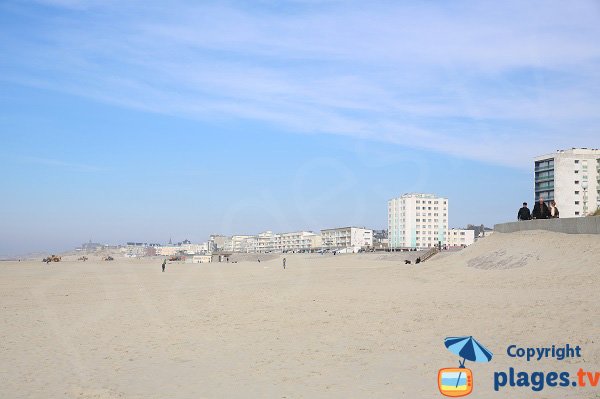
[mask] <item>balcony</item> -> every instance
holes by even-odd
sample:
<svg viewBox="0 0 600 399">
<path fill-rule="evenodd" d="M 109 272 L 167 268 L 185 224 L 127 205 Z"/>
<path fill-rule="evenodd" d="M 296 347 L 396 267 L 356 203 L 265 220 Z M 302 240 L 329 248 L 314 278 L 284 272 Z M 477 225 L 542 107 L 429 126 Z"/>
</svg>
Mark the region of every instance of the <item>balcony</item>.
<svg viewBox="0 0 600 399">
<path fill-rule="evenodd" d="M 549 181 L 553 181 L 554 179 L 554 175 L 550 176 L 540 177 L 535 177 L 535 179 L 534 179 L 536 183 L 540 182 Z"/>
<path fill-rule="evenodd" d="M 535 172 L 540 172 L 545 171 L 552 170 L 554 169 L 554 165 L 550 165 L 552 166 L 545 166 L 535 167 Z"/>
<path fill-rule="evenodd" d="M 555 189 L 553 184 L 551 185 L 543 185 L 537 186 L 535 187 L 535 191 L 546 191 Z"/>
</svg>

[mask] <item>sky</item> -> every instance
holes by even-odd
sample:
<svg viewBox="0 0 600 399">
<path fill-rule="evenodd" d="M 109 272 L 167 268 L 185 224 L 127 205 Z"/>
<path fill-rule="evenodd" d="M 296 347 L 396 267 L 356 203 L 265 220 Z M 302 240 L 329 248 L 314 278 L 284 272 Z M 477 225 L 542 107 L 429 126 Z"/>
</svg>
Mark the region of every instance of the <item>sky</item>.
<svg viewBox="0 0 600 399">
<path fill-rule="evenodd" d="M 521 202 L 533 200 L 533 157 L 571 147 L 600 148 L 600 3 L 596 1 L 450 1 L 220 1 L 133 1 L 26 0 L 0 2 L 0 257 L 35 251 L 66 250 L 87 241 L 115 244 L 126 242 L 206 241 L 209 234 L 254 234 L 268 229 L 278 232 L 347 226 L 386 227 L 388 199 L 410 192 L 429 192 L 450 198 L 450 227 L 513 221 Z"/>
</svg>

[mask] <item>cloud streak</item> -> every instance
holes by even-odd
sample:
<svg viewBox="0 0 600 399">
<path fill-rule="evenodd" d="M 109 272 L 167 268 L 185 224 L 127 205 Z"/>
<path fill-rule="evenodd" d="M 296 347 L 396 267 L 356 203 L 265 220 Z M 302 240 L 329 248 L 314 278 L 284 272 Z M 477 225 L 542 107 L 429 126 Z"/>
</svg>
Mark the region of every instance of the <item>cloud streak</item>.
<svg viewBox="0 0 600 399">
<path fill-rule="evenodd" d="M 22 33 L 19 27 L 8 28 L 9 39 L 0 39 L 0 49 L 9 56 L 1 65 L 4 80 L 54 89 L 122 106 L 172 115 L 203 119 L 246 119 L 262 121 L 286 132 L 334 134 L 447 153 L 460 157 L 513 166 L 529 165 L 532 156 L 562 147 L 598 145 L 597 132 L 600 104 L 600 11 L 594 2 L 579 1 L 576 5 L 559 2 L 505 2 L 490 7 L 479 2 L 453 2 L 449 4 L 380 2 L 367 7 L 362 3 L 321 2 L 263 3 L 251 9 L 245 3 L 211 4 L 176 2 L 165 8 L 160 2 L 128 3 L 89 3 L 72 0 L 44 2 L 43 6 L 12 6 L 9 11 L 38 28 Z"/>
</svg>

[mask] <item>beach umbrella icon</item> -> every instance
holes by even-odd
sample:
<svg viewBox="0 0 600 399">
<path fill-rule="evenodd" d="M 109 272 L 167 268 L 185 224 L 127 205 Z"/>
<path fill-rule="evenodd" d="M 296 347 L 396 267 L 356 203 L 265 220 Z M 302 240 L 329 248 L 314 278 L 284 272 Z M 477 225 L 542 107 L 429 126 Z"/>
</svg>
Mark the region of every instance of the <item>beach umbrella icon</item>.
<svg viewBox="0 0 600 399">
<path fill-rule="evenodd" d="M 446 348 L 455 354 L 463 358 L 462 362 L 459 362 L 461 368 L 464 368 L 464 364 L 466 360 L 477 362 L 489 362 L 493 356 L 492 352 L 486 348 L 471 336 L 465 336 L 461 337 L 447 337 L 444 342 Z"/>
<path fill-rule="evenodd" d="M 458 356 L 462 357 L 462 361 L 459 361 L 459 368 L 465 368 L 464 364 L 466 360 L 477 362 L 489 362 L 493 356 L 492 352 L 486 348 L 471 336 L 464 336 L 462 337 L 447 337 L 444 342 L 447 349 Z M 458 385 L 462 372 L 459 372 L 457 380 L 457 387 Z"/>
</svg>

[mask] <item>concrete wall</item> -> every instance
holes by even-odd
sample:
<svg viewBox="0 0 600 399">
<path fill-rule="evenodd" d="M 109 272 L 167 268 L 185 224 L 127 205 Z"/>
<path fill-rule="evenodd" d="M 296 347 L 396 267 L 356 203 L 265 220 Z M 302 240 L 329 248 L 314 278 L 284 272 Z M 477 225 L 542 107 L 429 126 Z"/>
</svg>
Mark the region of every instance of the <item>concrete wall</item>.
<svg viewBox="0 0 600 399">
<path fill-rule="evenodd" d="M 497 224 L 493 227 L 496 232 L 507 233 L 530 230 L 544 230 L 572 234 L 600 234 L 600 217 L 589 216 L 591 217 L 566 218 L 539 220 L 523 221 Z"/>
</svg>

